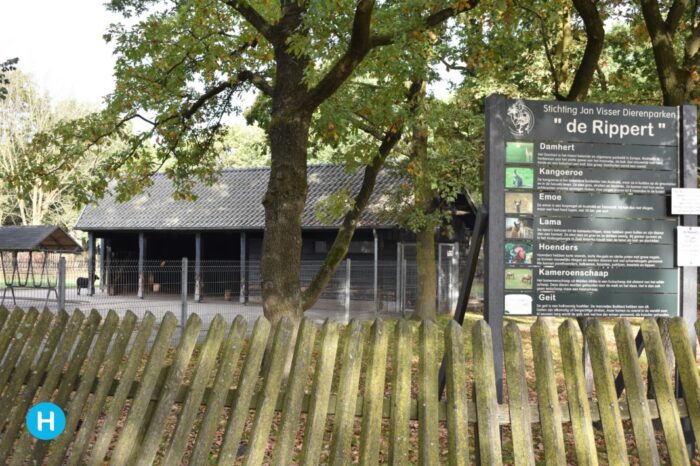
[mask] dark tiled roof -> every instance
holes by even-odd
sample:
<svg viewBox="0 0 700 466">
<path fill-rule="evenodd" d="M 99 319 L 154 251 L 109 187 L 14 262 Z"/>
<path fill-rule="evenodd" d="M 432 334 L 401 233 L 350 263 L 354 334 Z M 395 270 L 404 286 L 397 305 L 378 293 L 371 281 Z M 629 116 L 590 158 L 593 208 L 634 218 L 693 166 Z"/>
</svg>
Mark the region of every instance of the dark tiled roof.
<svg viewBox="0 0 700 466">
<path fill-rule="evenodd" d="M 87 231 L 94 230 L 202 230 L 255 230 L 264 228 L 264 212 L 262 201 L 269 178 L 269 168 L 259 168 L 223 170 L 213 186 L 198 184 L 192 191 L 198 198 L 194 201 L 174 200 L 172 182 L 163 174 L 154 175 L 153 184 L 142 194 L 119 204 L 113 197 L 107 196 L 97 205 L 86 206 L 77 222 L 76 229 Z M 351 174 L 341 165 L 313 165 L 308 167 L 308 196 L 302 220 L 303 228 L 321 228 L 336 227 L 341 223 L 339 218 L 330 225 L 320 222 L 316 216 L 316 205 L 319 200 L 342 189 L 346 189 L 353 195 L 358 192 L 362 182 L 363 170 Z M 368 208 L 360 218 L 359 227 L 395 227 L 396 223 L 374 215 L 387 199 L 387 193 L 395 190 L 402 179 L 395 175 L 380 171 Z"/>
<path fill-rule="evenodd" d="M 29 226 L 4 226 L 0 227 L 0 251 L 47 251 L 77 253 L 82 251 L 81 246 L 66 232 L 61 228 L 57 226 L 47 225 L 33 225 Z"/>
</svg>

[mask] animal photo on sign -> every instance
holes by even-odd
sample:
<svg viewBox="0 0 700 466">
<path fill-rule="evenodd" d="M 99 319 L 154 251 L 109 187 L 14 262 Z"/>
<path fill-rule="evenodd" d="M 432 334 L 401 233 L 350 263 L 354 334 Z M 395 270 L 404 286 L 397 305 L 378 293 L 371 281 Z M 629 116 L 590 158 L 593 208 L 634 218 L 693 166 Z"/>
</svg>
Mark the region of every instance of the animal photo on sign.
<svg viewBox="0 0 700 466">
<path fill-rule="evenodd" d="M 528 189 L 532 189 L 534 186 L 534 174 L 532 168 L 522 167 L 506 167 L 505 182 L 505 188 Z"/>
<path fill-rule="evenodd" d="M 533 289 L 533 269 L 527 268 L 506 268 L 505 273 L 505 289 Z"/>
<path fill-rule="evenodd" d="M 533 163 L 534 143 L 528 142 L 506 142 L 506 161 L 509 163 Z"/>
<path fill-rule="evenodd" d="M 510 239 L 533 239 L 533 218 L 506 217 L 505 219 L 506 237 Z"/>
<path fill-rule="evenodd" d="M 525 192 L 505 192 L 505 214 L 533 214 L 533 198 L 531 193 Z"/>
<path fill-rule="evenodd" d="M 506 263 L 512 265 L 531 265 L 533 262 L 533 248 L 532 244 L 524 242 L 507 242 L 505 245 L 505 255 Z"/>
<path fill-rule="evenodd" d="M 533 300 L 532 297 L 526 294 L 507 294 L 505 297 L 505 307 L 504 309 L 506 314 L 515 315 L 532 315 L 532 304 Z"/>
</svg>

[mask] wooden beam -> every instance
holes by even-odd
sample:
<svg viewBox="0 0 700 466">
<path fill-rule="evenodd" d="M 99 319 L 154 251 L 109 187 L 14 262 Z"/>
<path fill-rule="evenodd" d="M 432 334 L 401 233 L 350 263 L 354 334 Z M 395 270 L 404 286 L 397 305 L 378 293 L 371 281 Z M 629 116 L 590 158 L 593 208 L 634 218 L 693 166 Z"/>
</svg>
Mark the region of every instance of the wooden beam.
<svg viewBox="0 0 700 466">
<path fill-rule="evenodd" d="M 144 267 L 145 257 L 146 241 L 144 232 L 139 232 L 138 241 L 139 250 L 138 265 L 138 290 L 137 294 L 139 299 L 143 299 L 144 295 L 145 284 Z"/>
<path fill-rule="evenodd" d="M 95 237 L 93 232 L 89 232 L 88 235 L 88 295 L 93 296 L 95 291 L 94 281 L 95 271 Z"/>
<path fill-rule="evenodd" d="M 201 302 L 201 293 L 202 289 L 201 274 L 201 250 L 202 246 L 201 241 L 201 233 L 197 232 L 195 235 L 195 281 L 194 298 L 195 302 Z"/>
<path fill-rule="evenodd" d="M 248 302 L 247 263 L 247 235 L 245 231 L 241 231 L 240 234 L 240 284 L 239 303 L 244 304 Z"/>
</svg>

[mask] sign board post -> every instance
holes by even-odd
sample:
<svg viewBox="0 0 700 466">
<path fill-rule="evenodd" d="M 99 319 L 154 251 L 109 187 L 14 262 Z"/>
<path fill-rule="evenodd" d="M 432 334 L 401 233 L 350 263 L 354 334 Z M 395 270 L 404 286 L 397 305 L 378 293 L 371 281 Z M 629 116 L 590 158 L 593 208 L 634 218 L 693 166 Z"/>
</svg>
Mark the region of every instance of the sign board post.
<svg viewBox="0 0 700 466">
<path fill-rule="evenodd" d="M 678 227 L 697 225 L 695 215 L 672 216 L 670 196 L 672 188 L 696 188 L 697 160 L 696 110 L 694 106 L 660 107 L 541 101 L 510 100 L 496 94 L 486 99 L 486 160 L 485 201 L 489 214 L 487 235 L 485 241 L 486 279 L 485 316 L 492 328 L 495 356 L 497 391 L 501 397 L 503 366 L 501 332 L 504 315 L 556 316 L 569 317 L 625 316 L 648 317 L 683 316 L 692 332 L 697 310 L 697 270 L 693 267 L 678 267 L 676 253 Z"/>
</svg>

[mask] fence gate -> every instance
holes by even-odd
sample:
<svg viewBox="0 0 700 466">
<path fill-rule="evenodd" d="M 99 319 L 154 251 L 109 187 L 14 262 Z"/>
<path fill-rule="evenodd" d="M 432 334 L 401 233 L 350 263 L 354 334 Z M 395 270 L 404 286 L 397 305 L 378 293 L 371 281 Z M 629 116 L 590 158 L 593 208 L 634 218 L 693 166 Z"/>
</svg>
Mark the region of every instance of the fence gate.
<svg viewBox="0 0 700 466">
<path fill-rule="evenodd" d="M 438 246 L 438 268 L 437 313 L 452 313 L 456 306 L 459 293 L 459 249 L 458 244 L 440 243 Z"/>
</svg>

